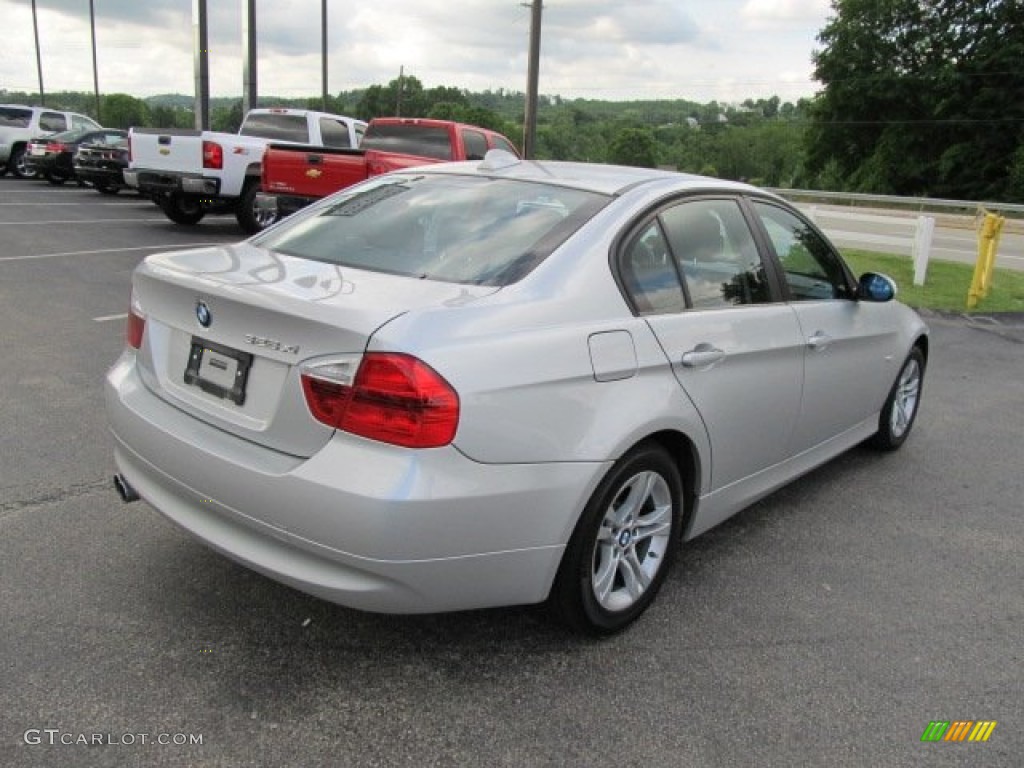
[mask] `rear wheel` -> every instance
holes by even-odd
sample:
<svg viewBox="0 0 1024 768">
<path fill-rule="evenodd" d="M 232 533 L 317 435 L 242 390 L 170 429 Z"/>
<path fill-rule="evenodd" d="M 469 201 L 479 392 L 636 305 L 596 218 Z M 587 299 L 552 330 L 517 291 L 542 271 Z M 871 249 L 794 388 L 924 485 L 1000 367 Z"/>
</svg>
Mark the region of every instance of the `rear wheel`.
<svg viewBox="0 0 1024 768">
<path fill-rule="evenodd" d="M 236 219 L 243 230 L 248 234 L 254 234 L 261 231 L 277 221 L 277 216 L 274 212 L 258 209 L 256 205 L 256 196 L 260 190 L 259 179 L 251 179 L 246 182 L 236 208 Z"/>
<path fill-rule="evenodd" d="M 585 508 L 564 554 L 549 601 L 557 616 L 575 630 L 594 635 L 610 635 L 625 628 L 642 614 L 652 602 L 665 577 L 678 545 L 684 492 L 679 472 L 668 453 L 656 443 L 646 443 L 634 449 L 616 463 L 601 482 Z"/>
<path fill-rule="evenodd" d="M 880 414 L 878 431 L 870 440 L 873 446 L 882 450 L 894 450 L 900 447 L 910 434 L 918 409 L 922 390 L 925 365 L 924 356 L 920 348 L 915 347 L 908 356 L 892 388 Z"/>
<path fill-rule="evenodd" d="M 25 156 L 26 152 L 26 148 L 23 144 L 13 149 L 9 159 L 8 168 L 16 177 L 26 179 L 35 178 L 37 174 L 35 170 L 27 165 Z"/>
<path fill-rule="evenodd" d="M 158 203 L 167 217 L 175 223 L 188 226 L 198 224 L 205 215 L 205 211 L 201 204 L 198 200 L 178 193 L 161 199 Z"/>
</svg>

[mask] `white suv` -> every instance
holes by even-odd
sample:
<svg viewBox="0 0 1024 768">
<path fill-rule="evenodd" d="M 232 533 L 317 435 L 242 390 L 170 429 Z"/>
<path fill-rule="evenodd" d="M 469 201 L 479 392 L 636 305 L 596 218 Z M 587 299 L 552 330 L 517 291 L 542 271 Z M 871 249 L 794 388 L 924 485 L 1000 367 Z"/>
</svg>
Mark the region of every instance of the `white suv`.
<svg viewBox="0 0 1024 768">
<path fill-rule="evenodd" d="M 36 172 L 25 165 L 24 157 L 28 141 L 35 137 L 70 130 L 95 130 L 102 127 L 89 117 L 77 113 L 31 106 L 2 104 L 0 108 L 0 177 L 8 171 L 21 178 L 32 178 Z"/>
</svg>

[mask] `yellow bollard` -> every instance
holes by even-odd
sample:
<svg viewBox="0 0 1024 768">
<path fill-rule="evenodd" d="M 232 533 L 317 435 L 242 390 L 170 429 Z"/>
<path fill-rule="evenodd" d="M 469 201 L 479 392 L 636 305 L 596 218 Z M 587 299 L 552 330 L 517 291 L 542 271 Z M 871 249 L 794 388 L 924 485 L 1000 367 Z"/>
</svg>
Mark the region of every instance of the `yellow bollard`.
<svg viewBox="0 0 1024 768">
<path fill-rule="evenodd" d="M 992 280 L 995 261 L 1002 229 L 1005 222 L 1005 217 L 979 210 L 979 215 L 985 215 L 979 230 L 978 241 L 978 255 L 970 289 L 967 298 L 967 309 L 973 309 L 977 306 L 978 302 L 987 296 Z"/>
</svg>

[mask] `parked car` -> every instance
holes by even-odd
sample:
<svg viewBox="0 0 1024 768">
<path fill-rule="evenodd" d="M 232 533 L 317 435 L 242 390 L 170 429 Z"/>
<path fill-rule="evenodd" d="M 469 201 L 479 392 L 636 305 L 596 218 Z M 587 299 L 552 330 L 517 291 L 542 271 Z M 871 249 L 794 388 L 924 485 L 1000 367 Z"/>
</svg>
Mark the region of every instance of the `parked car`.
<svg viewBox="0 0 1024 768">
<path fill-rule="evenodd" d="M 101 129 L 88 131 L 74 130 L 34 139 L 29 142 L 27 155 L 25 159 L 26 167 L 43 177 L 52 184 L 59 185 L 75 177 L 74 157 L 79 148 L 86 144 L 112 146 L 118 143 L 125 144 L 128 135 L 127 131 L 116 129 Z"/>
<path fill-rule="evenodd" d="M 176 224 L 190 226 L 197 224 L 208 213 L 233 213 L 244 232 L 252 234 L 275 222 L 276 213 L 257 208 L 255 202 L 260 186 L 261 162 L 265 148 L 271 141 L 343 148 L 356 148 L 366 126 L 363 121 L 343 116 L 306 110 L 282 108 L 258 108 L 248 112 L 237 134 L 205 131 L 134 128 L 130 131 L 131 165 L 125 176 L 127 184 L 157 202 L 167 217 Z"/>
<path fill-rule="evenodd" d="M 380 176 L 320 201 L 244 243 L 150 255 L 134 271 L 125 349 L 107 376 L 106 403 L 115 444 L 116 486 L 125 501 L 141 497 L 179 526 L 231 558 L 294 587 L 354 608 L 390 612 L 432 612 L 547 601 L 571 627 L 599 635 L 624 629 L 650 605 L 682 540 L 690 540 L 796 477 L 866 440 L 887 451 L 905 443 L 918 413 L 929 346 L 927 328 L 915 312 L 893 299 L 897 287 L 883 274 L 855 276 L 815 225 L 781 198 L 747 185 L 657 170 L 523 160 L 492 150 L 484 161 L 434 165 Z"/>
<path fill-rule="evenodd" d="M 25 160 L 28 142 L 34 137 L 45 136 L 69 130 L 92 130 L 101 128 L 98 123 L 86 116 L 77 113 L 23 105 L 0 104 L 0 177 L 10 171 L 13 175 L 23 178 L 31 178 L 35 173 L 26 166 Z"/>
<path fill-rule="evenodd" d="M 73 165 L 76 178 L 91 185 L 101 193 L 115 195 L 126 185 L 122 174 L 129 164 L 129 148 L 127 134 L 113 141 L 107 142 L 82 142 L 74 154 Z"/>
</svg>

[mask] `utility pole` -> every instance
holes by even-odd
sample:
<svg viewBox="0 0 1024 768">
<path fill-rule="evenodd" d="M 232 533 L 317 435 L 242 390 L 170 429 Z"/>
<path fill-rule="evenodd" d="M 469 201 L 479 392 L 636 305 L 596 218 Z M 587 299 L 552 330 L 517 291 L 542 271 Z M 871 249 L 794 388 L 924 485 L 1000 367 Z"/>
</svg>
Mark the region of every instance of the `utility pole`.
<svg viewBox="0 0 1024 768">
<path fill-rule="evenodd" d="M 94 4 L 94 0 L 89 0 L 91 32 L 92 59 L 94 78 L 95 107 L 96 121 L 102 125 L 100 96 L 98 82 L 97 53 Z"/>
<path fill-rule="evenodd" d="M 537 114 L 539 67 L 542 6 L 542 0 L 532 0 L 527 90 L 524 123 L 523 156 L 527 159 L 532 159 L 535 155 L 535 145 Z"/>
<path fill-rule="evenodd" d="M 321 0 L 321 4 L 322 28 L 321 32 L 322 64 L 322 111 L 328 112 L 328 17 L 327 0 Z"/>
<path fill-rule="evenodd" d="M 396 102 L 396 116 L 401 116 L 402 99 L 404 87 L 404 64 L 400 68 L 400 72 L 398 80 L 398 84 Z"/>
<path fill-rule="evenodd" d="M 249 110 L 258 106 L 258 69 L 257 46 L 257 28 L 255 0 L 242 0 L 242 35 L 243 57 L 243 98 L 242 109 L 243 117 Z"/>
<path fill-rule="evenodd" d="M 194 63 L 195 89 L 195 128 L 201 130 L 208 130 L 210 126 L 209 103 L 209 81 L 207 11 L 207 0 L 193 0 Z"/>
<path fill-rule="evenodd" d="M 43 80 L 37 18 L 36 0 L 32 0 L 32 13 L 37 65 L 40 100 L 40 106 L 45 106 L 45 96 L 43 84 Z"/>
</svg>

